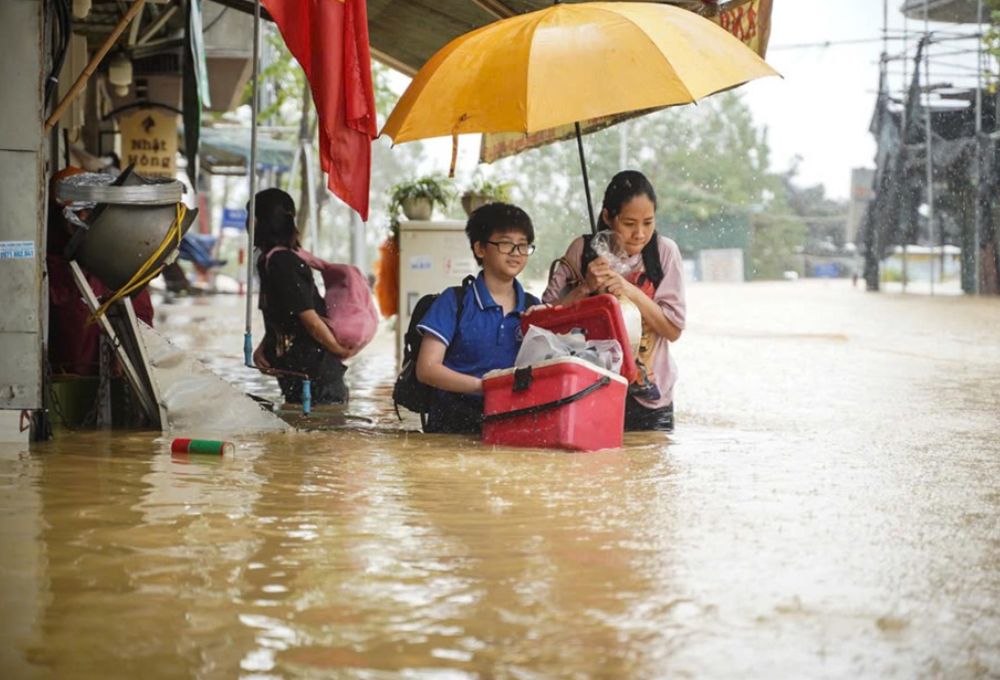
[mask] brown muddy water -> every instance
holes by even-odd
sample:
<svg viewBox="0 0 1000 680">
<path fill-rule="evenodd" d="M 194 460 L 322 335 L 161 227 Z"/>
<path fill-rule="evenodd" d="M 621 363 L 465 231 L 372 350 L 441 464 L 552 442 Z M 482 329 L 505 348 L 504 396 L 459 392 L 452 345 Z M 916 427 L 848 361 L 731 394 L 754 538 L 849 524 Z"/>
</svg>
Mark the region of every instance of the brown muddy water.
<svg viewBox="0 0 1000 680">
<path fill-rule="evenodd" d="M 382 338 L 350 370 L 354 398 L 338 429 L 261 437 L 237 436 L 235 456 L 173 458 L 159 433 L 71 433 L 29 450 L 7 446 L 0 455 L 0 678 L 322 678 L 547 678 L 1000 677 L 1000 300 L 865 294 L 845 282 L 804 282 L 737 286 L 695 285 L 689 289 L 690 326 L 678 345 L 677 433 L 627 435 L 624 449 L 588 454 L 485 448 L 472 438 L 416 435 L 390 413 L 391 337 Z M 262 394 L 277 395 L 275 387 L 240 367 L 242 300 L 232 297 L 160 305 L 158 326 L 230 378 Z"/>
</svg>

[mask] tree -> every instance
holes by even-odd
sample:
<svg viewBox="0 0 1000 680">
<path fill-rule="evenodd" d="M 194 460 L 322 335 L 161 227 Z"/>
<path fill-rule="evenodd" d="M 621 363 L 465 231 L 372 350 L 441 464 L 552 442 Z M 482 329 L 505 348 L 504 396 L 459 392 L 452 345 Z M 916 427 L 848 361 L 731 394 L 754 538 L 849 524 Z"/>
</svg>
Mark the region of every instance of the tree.
<svg viewBox="0 0 1000 680">
<path fill-rule="evenodd" d="M 697 107 L 671 108 L 619 124 L 583 138 L 594 195 L 595 213 L 600 209 L 603 189 L 614 173 L 625 168 L 640 169 L 658 191 L 657 229 L 681 242 L 682 233 L 699 232 L 698 241 L 730 237 L 738 241 L 744 236 L 726 231 L 746 231 L 746 242 L 761 240 L 762 246 L 751 248 L 750 275 L 779 276 L 790 264 L 796 248 L 802 244 L 803 231 L 801 223 L 769 220 L 767 214 L 789 214 L 782 178 L 769 170 L 770 152 L 765 129 L 757 128 L 747 105 L 737 94 L 727 93 L 708 99 Z M 532 150 L 496 163 L 496 174 L 516 184 L 515 198 L 532 215 L 538 235 L 539 249 L 530 262 L 528 272 L 533 277 L 544 276 L 551 261 L 563 253 L 570 238 L 590 230 L 575 139 Z"/>
<path fill-rule="evenodd" d="M 983 39 L 985 44 L 986 51 L 996 59 L 1000 61 L 1000 0 L 986 0 L 984 7 L 988 12 L 988 20 L 989 25 L 986 31 Z M 996 76 L 995 72 L 987 75 L 993 75 L 991 87 L 995 93 L 997 87 Z"/>
</svg>

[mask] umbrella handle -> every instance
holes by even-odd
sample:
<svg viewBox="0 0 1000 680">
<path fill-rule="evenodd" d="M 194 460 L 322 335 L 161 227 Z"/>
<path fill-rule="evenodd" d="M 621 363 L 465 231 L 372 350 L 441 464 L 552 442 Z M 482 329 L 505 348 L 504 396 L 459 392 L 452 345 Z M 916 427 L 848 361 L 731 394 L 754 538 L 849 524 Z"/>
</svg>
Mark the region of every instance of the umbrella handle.
<svg viewBox="0 0 1000 680">
<path fill-rule="evenodd" d="M 591 230 L 592 233 L 597 234 L 597 227 L 592 202 L 586 163 L 582 141 L 581 127 L 579 122 L 574 122 L 583 179 L 586 197 Z"/>
</svg>

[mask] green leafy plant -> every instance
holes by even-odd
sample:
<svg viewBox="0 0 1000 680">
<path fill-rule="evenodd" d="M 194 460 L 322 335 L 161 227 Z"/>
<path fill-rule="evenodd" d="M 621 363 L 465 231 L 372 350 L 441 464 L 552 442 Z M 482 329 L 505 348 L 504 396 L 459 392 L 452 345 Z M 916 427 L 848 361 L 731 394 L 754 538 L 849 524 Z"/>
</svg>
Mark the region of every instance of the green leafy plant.
<svg viewBox="0 0 1000 680">
<path fill-rule="evenodd" d="M 395 184 L 390 190 L 390 213 L 397 216 L 404 200 L 414 198 L 424 198 L 430 200 L 432 204 L 445 209 L 454 197 L 455 191 L 448 179 L 438 175 L 427 175 L 414 180 Z"/>
<path fill-rule="evenodd" d="M 986 13 L 985 19 L 988 24 L 984 33 L 983 40 L 986 52 L 996 60 L 1000 60 L 1000 0 L 987 0 L 984 6 Z M 998 89 L 998 78 L 993 68 L 987 68 L 985 73 L 987 90 L 991 93 L 995 93 Z"/>
<path fill-rule="evenodd" d="M 413 180 L 397 183 L 391 187 L 388 211 L 390 218 L 390 231 L 394 237 L 398 236 L 400 214 L 405 200 L 422 198 L 430 201 L 432 207 L 437 206 L 444 210 L 455 197 L 455 191 L 450 180 L 440 175 L 427 175 Z"/>
<path fill-rule="evenodd" d="M 494 201 L 503 202 L 511 202 L 511 191 L 514 185 L 513 182 L 508 181 L 500 182 L 494 182 L 482 177 L 475 177 L 464 194 L 467 195 L 476 195 L 488 198 Z"/>
</svg>

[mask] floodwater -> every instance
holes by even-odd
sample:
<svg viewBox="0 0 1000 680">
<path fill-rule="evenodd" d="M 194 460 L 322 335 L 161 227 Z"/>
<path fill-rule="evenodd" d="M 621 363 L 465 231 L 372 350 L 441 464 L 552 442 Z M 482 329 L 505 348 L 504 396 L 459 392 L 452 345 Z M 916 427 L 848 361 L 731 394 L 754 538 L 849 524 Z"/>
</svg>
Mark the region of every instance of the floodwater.
<svg viewBox="0 0 1000 680">
<path fill-rule="evenodd" d="M 415 435 L 390 412 L 387 385 L 394 371 L 388 336 L 351 369 L 354 399 L 339 430 L 238 438 L 234 456 L 173 458 L 166 439 L 151 433 L 71 433 L 27 451 L 8 446 L 0 457 L 0 669 L 1 677 L 486 678 L 1000 677 L 1000 300 L 867 294 L 843 281 L 733 285 L 696 284 L 689 288 L 690 327 L 678 344 L 677 434 L 627 434 L 625 449 L 588 454 L 485 448 L 472 438 Z M 274 396 L 274 386 L 240 368 L 242 301 L 234 297 L 161 305 L 159 326 L 235 380 Z"/>
</svg>

